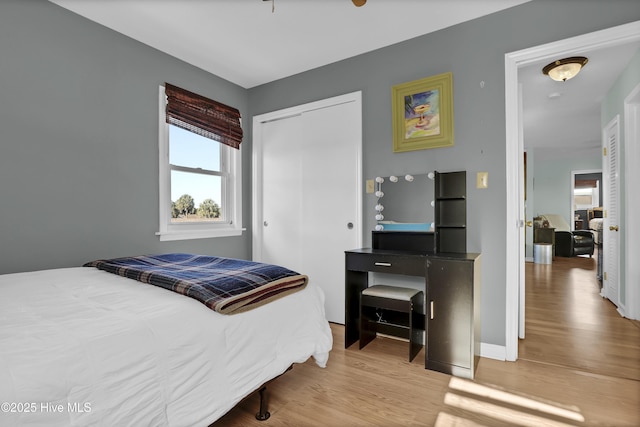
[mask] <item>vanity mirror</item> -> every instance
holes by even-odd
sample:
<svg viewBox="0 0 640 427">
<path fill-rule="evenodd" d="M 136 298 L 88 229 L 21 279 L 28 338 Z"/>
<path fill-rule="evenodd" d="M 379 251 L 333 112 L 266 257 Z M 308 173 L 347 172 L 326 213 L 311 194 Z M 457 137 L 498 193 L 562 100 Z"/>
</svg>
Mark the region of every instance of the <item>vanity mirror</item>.
<svg viewBox="0 0 640 427">
<path fill-rule="evenodd" d="M 375 181 L 376 189 L 375 194 L 377 198 L 376 208 L 376 218 L 377 224 L 374 230 L 381 231 L 396 231 L 400 230 L 411 231 L 433 231 L 433 224 L 435 217 L 433 204 L 434 198 L 434 172 L 421 174 L 411 175 L 403 175 L 384 177 L 377 177 Z"/>
</svg>

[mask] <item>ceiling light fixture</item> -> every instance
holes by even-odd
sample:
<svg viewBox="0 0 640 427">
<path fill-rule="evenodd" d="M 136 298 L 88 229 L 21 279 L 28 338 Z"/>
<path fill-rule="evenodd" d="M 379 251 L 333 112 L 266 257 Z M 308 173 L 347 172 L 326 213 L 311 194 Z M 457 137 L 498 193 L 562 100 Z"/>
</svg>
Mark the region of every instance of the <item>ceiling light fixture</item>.
<svg viewBox="0 0 640 427">
<path fill-rule="evenodd" d="M 570 57 L 563 59 L 557 60 L 549 64 L 543 68 L 542 73 L 547 75 L 552 79 L 556 81 L 565 81 L 576 76 L 588 61 L 588 58 L 584 57 Z"/>
<path fill-rule="evenodd" d="M 362 6 L 366 3 L 367 0 L 352 0 L 353 4 L 357 7 L 361 7 Z"/>
</svg>

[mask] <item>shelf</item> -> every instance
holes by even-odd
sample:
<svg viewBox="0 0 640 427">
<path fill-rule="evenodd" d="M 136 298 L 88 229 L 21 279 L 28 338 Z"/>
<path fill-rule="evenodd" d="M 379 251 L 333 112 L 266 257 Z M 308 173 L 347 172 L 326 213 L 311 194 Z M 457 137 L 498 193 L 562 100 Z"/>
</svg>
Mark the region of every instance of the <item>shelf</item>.
<svg viewBox="0 0 640 427">
<path fill-rule="evenodd" d="M 372 231 L 372 246 L 374 249 L 397 250 L 424 252 L 435 252 L 435 237 L 433 231 L 395 231 Z"/>
<path fill-rule="evenodd" d="M 450 197 L 436 197 L 437 202 L 438 201 L 457 200 L 466 200 L 466 196 L 452 196 Z"/>
<path fill-rule="evenodd" d="M 393 323 L 389 322 L 382 321 L 368 320 L 367 321 L 368 323 L 372 323 L 378 325 L 383 325 L 389 327 L 404 329 L 410 329 L 409 325 Z"/>
<path fill-rule="evenodd" d="M 467 219 L 466 206 L 466 171 L 458 171 L 460 172 L 436 173 L 435 182 L 435 219 L 436 241 L 436 252 L 466 253 L 466 223 Z"/>
</svg>

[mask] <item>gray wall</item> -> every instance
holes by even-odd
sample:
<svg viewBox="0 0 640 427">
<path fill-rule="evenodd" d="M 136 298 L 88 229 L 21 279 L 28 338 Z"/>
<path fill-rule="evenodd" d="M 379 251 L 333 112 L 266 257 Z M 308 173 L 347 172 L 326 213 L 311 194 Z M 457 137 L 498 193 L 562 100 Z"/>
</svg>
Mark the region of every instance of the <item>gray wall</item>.
<svg viewBox="0 0 640 427">
<path fill-rule="evenodd" d="M 563 216 L 568 224 L 572 224 L 572 171 L 601 169 L 602 165 L 599 147 L 589 149 L 577 150 L 557 148 L 527 149 L 527 187 L 526 214 L 529 220 L 536 216 L 543 214 L 558 214 Z M 526 228 L 527 235 L 526 244 L 526 256 L 533 258 L 533 228 Z"/>
<path fill-rule="evenodd" d="M 534 182 L 533 195 L 535 202 L 532 206 L 534 216 L 547 213 L 562 215 L 569 225 L 573 220 L 572 195 L 572 171 L 589 170 L 595 170 L 603 168 L 600 153 L 600 147 L 595 149 L 567 151 L 548 149 L 532 150 L 535 156 L 535 165 L 532 169 Z"/>
<path fill-rule="evenodd" d="M 571 172 L 576 171 L 602 169 L 602 161 L 600 155 L 600 148 L 596 147 L 591 149 L 579 150 L 564 148 L 531 148 L 527 150 L 527 189 L 526 212 L 527 220 L 531 221 L 534 217 L 547 213 L 562 215 L 567 223 L 571 224 L 573 216 L 571 205 L 572 195 Z M 527 258 L 533 258 L 533 228 L 527 227 L 526 254 Z"/>
<path fill-rule="evenodd" d="M 251 255 L 250 177 L 251 131 L 247 124 L 254 115 L 359 90 L 363 92 L 364 178 L 409 172 L 468 170 L 468 249 L 483 252 L 482 342 L 499 345 L 505 344 L 505 159 L 504 54 L 510 52 L 640 19 L 638 0 L 579 0 L 538 0 L 441 31 L 262 86 L 247 91 L 42 0 L 6 0 L 0 3 L 0 226 L 0 273 L 77 265 L 97 257 L 180 250 L 247 258 Z M 160 243 L 154 233 L 158 230 L 157 87 L 165 80 L 239 108 L 245 117 L 246 135 L 243 145 L 243 200 L 244 224 L 249 230 L 241 237 Z M 449 71 L 454 73 L 455 147 L 394 154 L 391 147 L 390 91 L 393 85 Z M 365 230 L 373 228 L 373 198 L 364 196 Z M 475 173 L 489 171 L 489 189 L 475 190 Z"/>
<path fill-rule="evenodd" d="M 596 0 L 575 1 L 535 0 L 519 6 L 411 40 L 254 88 L 250 90 L 251 114 L 254 115 L 355 91 L 361 90 L 363 95 L 363 171 L 365 179 L 405 172 L 466 170 L 468 183 L 468 250 L 483 252 L 482 325 L 482 342 L 498 345 L 505 345 L 506 288 L 505 246 L 506 190 L 504 55 L 510 52 L 634 21 L 640 19 L 640 8 L 637 0 L 615 0 L 611 2 Z M 453 73 L 455 143 L 453 147 L 394 154 L 392 150 L 391 107 L 391 86 L 449 71 Z M 365 242 L 370 242 L 369 231 L 374 227 L 373 207 L 376 199 L 365 195 L 363 199 Z M 476 173 L 480 171 L 489 171 L 489 188 L 481 191 L 475 188 Z"/>
<path fill-rule="evenodd" d="M 0 273 L 79 265 L 94 258 L 174 251 L 180 251 L 250 258 L 250 236 L 195 240 L 176 242 L 160 242 L 155 234 L 158 228 L 158 87 L 166 81 L 236 107 L 247 117 L 248 94 L 246 90 L 74 14 L 44 0 L 3 0 L 0 4 L 0 207 Z M 244 182 L 250 183 L 250 137 L 243 146 Z M 244 217 L 250 225 L 250 187 L 245 184 Z"/>
</svg>

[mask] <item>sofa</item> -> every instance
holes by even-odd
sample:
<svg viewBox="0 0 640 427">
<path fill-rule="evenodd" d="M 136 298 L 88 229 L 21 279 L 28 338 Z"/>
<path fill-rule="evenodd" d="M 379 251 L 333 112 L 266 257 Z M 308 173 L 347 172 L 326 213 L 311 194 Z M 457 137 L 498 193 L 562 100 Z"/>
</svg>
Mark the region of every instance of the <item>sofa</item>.
<svg viewBox="0 0 640 427">
<path fill-rule="evenodd" d="M 588 230 L 579 230 L 571 231 L 570 227 L 566 220 L 561 215 L 551 214 L 543 214 L 535 219 L 540 220 L 549 227 L 555 229 L 555 255 L 563 257 L 572 257 L 580 255 L 589 255 L 590 258 L 594 253 L 594 236 L 592 232 Z"/>
</svg>

